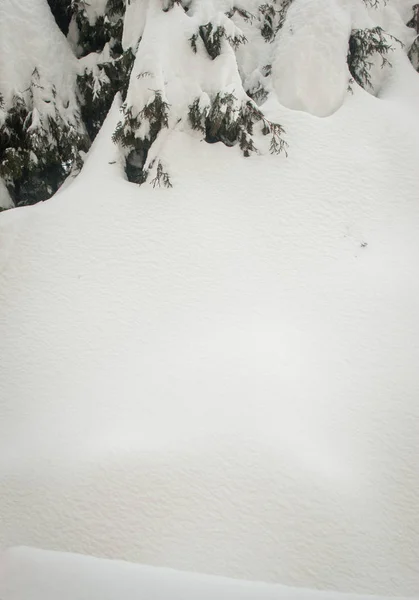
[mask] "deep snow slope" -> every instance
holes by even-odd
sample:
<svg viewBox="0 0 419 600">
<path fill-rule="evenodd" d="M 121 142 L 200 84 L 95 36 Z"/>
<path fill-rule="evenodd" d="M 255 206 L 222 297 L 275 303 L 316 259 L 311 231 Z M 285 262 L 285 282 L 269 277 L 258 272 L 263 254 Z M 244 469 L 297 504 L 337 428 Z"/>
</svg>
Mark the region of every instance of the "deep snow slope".
<svg viewBox="0 0 419 600">
<path fill-rule="evenodd" d="M 0 547 L 21 544 L 86 553 L 220 575 L 353 592 L 414 596 L 419 590 L 418 432 L 419 288 L 417 269 L 419 254 L 419 116 L 419 77 L 400 52 L 378 99 L 356 88 L 337 112 L 324 119 L 270 104 L 272 115 L 287 128 L 290 156 L 242 158 L 238 150 L 204 143 L 182 132 L 171 132 L 163 152 L 175 186 L 169 191 L 123 182 L 109 136 L 119 115 L 113 114 L 95 144 L 82 175 L 49 202 L 0 214 Z"/>
<path fill-rule="evenodd" d="M 347 595 L 330 592 L 322 592 L 293 588 L 272 584 L 248 582 L 190 573 L 185 573 L 163 568 L 158 568 L 118 561 L 112 561 L 65 553 L 48 552 L 25 548 L 13 548 L 0 555 L 0 593 L 3 600 L 85 600 L 150 600 L 216 600 L 220 598 L 224 600 L 380 600 L 380 597 Z"/>
</svg>

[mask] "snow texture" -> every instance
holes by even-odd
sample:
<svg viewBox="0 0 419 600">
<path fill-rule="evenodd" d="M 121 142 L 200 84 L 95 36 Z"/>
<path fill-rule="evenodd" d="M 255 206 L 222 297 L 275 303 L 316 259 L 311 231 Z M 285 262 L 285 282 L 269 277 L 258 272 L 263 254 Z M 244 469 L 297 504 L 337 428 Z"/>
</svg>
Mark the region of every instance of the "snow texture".
<svg viewBox="0 0 419 600">
<path fill-rule="evenodd" d="M 290 157 L 255 156 L 245 161 L 237 148 L 206 144 L 186 131 L 169 130 L 158 154 L 169 167 L 174 188 L 170 190 L 128 184 L 111 135 L 120 116 L 116 103 L 90 151 L 82 173 L 48 202 L 0 214 L 0 547 L 31 545 L 232 577 L 351 592 L 411 596 L 419 591 L 418 431 L 419 295 L 417 264 L 419 257 L 419 115 L 419 78 L 402 50 L 395 50 L 377 98 L 356 86 L 332 116 L 323 119 L 279 105 L 273 93 L 263 107 L 271 119 L 285 125 Z M 172 102 L 182 92 L 179 81 L 166 86 Z M 44 2 L 24 0 L 27 19 L 32 5 L 40 10 Z M 165 22 L 175 25 L 181 14 L 175 7 Z M 163 66 L 174 69 L 178 58 L 165 56 Z M 246 57 L 247 74 L 259 67 Z M 44 43 L 33 35 L 34 53 Z"/>
<path fill-rule="evenodd" d="M 394 38 L 387 38 L 393 49 L 389 56 L 390 65 L 393 59 L 393 51 L 400 51 L 401 47 L 397 40 L 409 48 L 415 36 L 415 31 L 405 25 L 412 11 L 412 2 L 403 0 L 399 2 L 380 2 L 374 7 L 362 0 L 294 0 L 288 11 L 284 26 L 278 39 L 273 64 L 274 89 L 280 102 L 285 106 L 297 110 L 305 111 L 320 117 L 329 116 L 341 107 L 347 94 L 350 75 L 347 68 L 348 39 L 352 30 L 357 29 L 380 27 Z M 370 73 L 372 88 L 365 91 L 378 95 L 382 86 L 391 73 L 391 66 L 387 65 L 383 68 L 381 57 L 377 54 L 368 58 L 371 65 Z"/>
<path fill-rule="evenodd" d="M 281 103 L 290 108 L 306 111 L 320 117 L 328 116 L 337 110 L 342 104 L 347 92 L 349 74 L 346 65 L 349 38 L 351 31 L 351 18 L 348 9 L 341 7 L 340 0 L 294 0 L 288 11 L 286 21 L 280 35 L 273 67 L 274 86 Z"/>
<path fill-rule="evenodd" d="M 6 186 L 3 181 L 1 177 L 0 179 L 0 209 L 2 208 L 6 209 L 12 207 L 13 203 L 9 193 Z"/>
<path fill-rule="evenodd" d="M 101 560 L 85 556 L 41 551 L 27 548 L 14 548 L 0 556 L 0 595 L 3 600 L 83 600 L 192 600 L 291 600 L 384 600 L 383 597 L 357 596 L 289 588 L 277 585 L 239 581 L 190 573 L 177 572 L 173 570 L 132 564 L 120 561 Z"/>
<path fill-rule="evenodd" d="M 418 435 L 419 288 L 416 267 L 419 250 L 418 228 L 419 80 L 406 57 L 399 53 L 380 100 L 356 88 L 339 111 L 325 120 L 270 104 L 270 116 L 286 126 L 292 151 L 288 157 L 242 158 L 238 149 L 202 143 L 183 132 L 170 132 L 163 154 L 171 169 L 174 188 L 168 191 L 136 186 L 122 180 L 117 150 L 109 138 L 119 117 L 116 106 L 94 144 L 81 175 L 50 202 L 0 215 L 0 346 L 1 352 L 0 403 L 1 547 L 25 544 L 242 578 L 353 592 L 413 595 L 419 590 Z"/>
</svg>

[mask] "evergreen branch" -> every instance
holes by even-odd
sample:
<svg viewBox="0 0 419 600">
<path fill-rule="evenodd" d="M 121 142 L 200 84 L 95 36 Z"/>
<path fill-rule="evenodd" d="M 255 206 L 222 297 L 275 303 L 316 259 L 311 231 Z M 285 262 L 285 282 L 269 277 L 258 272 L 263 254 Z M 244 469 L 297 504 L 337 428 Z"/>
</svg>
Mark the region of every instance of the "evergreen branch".
<svg viewBox="0 0 419 600">
<path fill-rule="evenodd" d="M 172 188 L 173 186 L 169 177 L 168 173 L 163 170 L 163 166 L 160 160 L 159 160 L 156 172 L 156 177 L 149 182 L 155 188 L 156 186 L 160 187 L 162 185 L 167 188 Z"/>
<path fill-rule="evenodd" d="M 394 48 L 389 41 L 393 40 L 403 46 L 402 42 L 393 36 L 383 31 L 382 27 L 376 27 L 371 29 L 357 29 L 352 31 L 349 42 L 349 49 L 347 58 L 348 66 L 352 77 L 362 88 L 373 87 L 370 74 L 373 63 L 370 58 L 378 54 L 381 58 L 381 67 L 388 66 L 392 66 L 387 57 L 388 53 L 394 50 Z"/>
</svg>

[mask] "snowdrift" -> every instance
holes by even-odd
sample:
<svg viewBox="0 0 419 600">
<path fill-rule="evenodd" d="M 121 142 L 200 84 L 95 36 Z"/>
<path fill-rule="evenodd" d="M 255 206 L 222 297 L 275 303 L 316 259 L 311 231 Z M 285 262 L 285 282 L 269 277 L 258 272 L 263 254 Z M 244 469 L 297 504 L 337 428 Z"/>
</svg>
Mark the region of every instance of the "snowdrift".
<svg viewBox="0 0 419 600">
<path fill-rule="evenodd" d="M 265 111 L 286 128 L 290 157 L 254 156 L 245 160 L 236 148 L 207 144 L 182 131 L 169 131 L 161 156 L 170 168 L 172 190 L 133 185 L 124 180 L 117 150 L 109 138 L 119 117 L 116 105 L 93 147 L 81 175 L 49 202 L 0 214 L 0 547 L 28 545 L 122 559 L 185 570 L 313 588 L 377 594 L 414 595 L 419 590 L 418 452 L 419 283 L 417 273 L 419 250 L 418 160 L 419 156 L 419 78 L 403 53 L 394 52 L 393 65 L 378 98 L 358 88 L 331 117 L 322 119 L 269 102 Z"/>
<path fill-rule="evenodd" d="M 101 560 L 85 556 L 42 551 L 26 548 L 14 548 L 0 555 L 0 593 L 2 600 L 84 600 L 217 600 L 221 599 L 226 600 L 384 600 L 384 597 L 360 596 L 296 589 L 275 585 L 240 581 L 191 573 L 185 573 L 163 568 L 156 568 L 119 561 Z"/>
</svg>

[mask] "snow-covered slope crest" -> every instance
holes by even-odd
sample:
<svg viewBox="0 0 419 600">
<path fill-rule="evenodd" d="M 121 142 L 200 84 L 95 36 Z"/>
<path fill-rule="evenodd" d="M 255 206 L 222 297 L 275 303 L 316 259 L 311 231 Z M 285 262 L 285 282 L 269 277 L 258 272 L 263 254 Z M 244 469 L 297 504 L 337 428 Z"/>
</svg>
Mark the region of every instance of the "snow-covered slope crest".
<svg viewBox="0 0 419 600">
<path fill-rule="evenodd" d="M 169 131 L 162 158 L 171 166 L 174 188 L 155 190 L 147 183 L 140 187 L 125 182 L 112 134 L 119 116 L 117 103 L 98 136 L 79 177 L 52 201 L 0 214 L 0 547 L 30 545 L 243 579 L 350 592 L 412 596 L 419 590 L 418 436 L 419 292 L 419 200 L 419 78 L 404 53 L 397 53 L 378 99 L 355 86 L 340 110 L 325 120 L 266 101 L 270 117 L 286 126 L 291 150 L 287 159 L 270 156 L 244 159 L 237 149 L 203 142 L 184 131 Z"/>
<path fill-rule="evenodd" d="M 356 88 L 341 110 L 327 120 L 271 105 L 272 115 L 288 127 L 293 152 L 281 161 L 269 156 L 244 159 L 235 148 L 203 143 L 184 132 L 170 132 L 164 152 L 173 169 L 174 188 L 168 190 L 130 184 L 122 179 L 116 148 L 110 138 L 118 117 L 117 103 L 94 144 L 81 175 L 52 201 L 0 214 L 0 548 L 24 544 L 224 576 L 322 589 L 375 594 L 414 595 L 419 588 L 419 527 L 417 501 L 419 320 L 418 241 L 419 77 L 401 54 L 380 100 Z"/>
<path fill-rule="evenodd" d="M 159 568 L 119 561 L 103 560 L 91 557 L 66 553 L 49 552 L 30 548 L 19 547 L 11 549 L 0 555 L 0 597 L 5 600 L 222 600 L 386 600 L 384 596 L 366 596 L 343 594 L 294 588 L 277 585 L 243 581 Z"/>
</svg>

